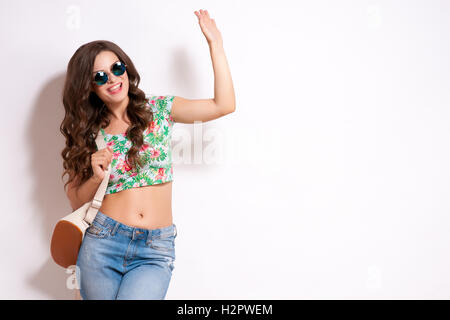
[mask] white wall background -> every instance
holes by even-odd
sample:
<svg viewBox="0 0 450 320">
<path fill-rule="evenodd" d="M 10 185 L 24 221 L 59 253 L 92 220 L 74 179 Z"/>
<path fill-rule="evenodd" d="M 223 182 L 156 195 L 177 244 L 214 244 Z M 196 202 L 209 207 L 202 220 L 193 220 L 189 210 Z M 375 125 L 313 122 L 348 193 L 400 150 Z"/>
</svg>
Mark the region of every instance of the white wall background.
<svg viewBox="0 0 450 320">
<path fill-rule="evenodd" d="M 2 186 L 0 247 L 2 283 L 0 293 L 2 299 L 73 299 L 74 292 L 66 288 L 67 273 L 53 262 L 48 249 L 55 221 L 72 210 L 63 191 L 61 151 L 65 142 L 58 129 L 64 113 L 60 97 L 68 61 L 79 45 L 99 38 L 117 42 L 133 60 L 142 76 L 141 89 L 156 94 L 173 94 L 193 99 L 214 97 L 213 72 L 207 44 L 193 11 L 207 8 L 222 33 L 236 93 L 237 111 L 223 118 L 203 124 L 203 132 L 218 133 L 222 137 L 209 145 L 223 148 L 219 163 L 184 163 L 177 159 L 174 168 L 173 213 L 178 229 L 175 269 L 166 299 L 450 299 L 450 201 L 450 124 L 449 1 L 324 1 L 180 1 L 28 1 L 0 1 L 1 87 Z M 193 125 L 177 124 L 174 130 L 193 132 Z"/>
</svg>

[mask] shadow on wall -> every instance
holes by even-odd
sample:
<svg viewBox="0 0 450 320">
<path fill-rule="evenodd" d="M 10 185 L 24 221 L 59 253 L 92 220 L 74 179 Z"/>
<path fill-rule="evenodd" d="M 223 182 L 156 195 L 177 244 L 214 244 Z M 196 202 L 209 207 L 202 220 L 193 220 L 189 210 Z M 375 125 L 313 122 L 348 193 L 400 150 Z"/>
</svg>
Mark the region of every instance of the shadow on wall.
<svg viewBox="0 0 450 320">
<path fill-rule="evenodd" d="M 30 162 L 34 176 L 29 180 L 34 182 L 33 189 L 33 201 L 35 209 L 35 220 L 41 222 L 36 227 L 37 232 L 41 233 L 43 243 L 48 243 L 47 259 L 44 264 L 38 267 L 34 275 L 27 279 L 30 285 L 40 291 L 50 299 L 74 299 L 76 291 L 66 288 L 66 282 L 70 275 L 66 274 L 66 270 L 55 263 L 50 255 L 50 242 L 54 226 L 58 220 L 72 211 L 64 190 L 61 175 L 63 171 L 61 152 L 65 144 L 65 138 L 60 132 L 59 128 L 64 116 L 64 108 L 62 102 L 62 92 L 66 73 L 62 73 L 47 81 L 36 100 L 27 133 L 30 143 L 28 147 L 32 158 Z"/>
</svg>

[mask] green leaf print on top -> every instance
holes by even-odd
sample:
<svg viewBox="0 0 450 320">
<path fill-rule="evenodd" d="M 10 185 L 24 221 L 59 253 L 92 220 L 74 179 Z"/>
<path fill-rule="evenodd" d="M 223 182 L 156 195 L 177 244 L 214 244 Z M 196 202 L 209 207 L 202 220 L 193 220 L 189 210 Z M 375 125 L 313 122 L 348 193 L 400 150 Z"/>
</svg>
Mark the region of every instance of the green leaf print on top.
<svg viewBox="0 0 450 320">
<path fill-rule="evenodd" d="M 103 129 L 100 129 L 104 135 L 107 146 L 111 147 L 113 151 L 113 159 L 111 163 L 111 172 L 106 192 L 105 194 L 109 194 L 132 188 L 168 182 L 173 180 L 173 170 L 171 146 L 171 140 L 172 130 L 174 122 L 171 113 L 174 96 L 170 95 L 163 96 L 147 95 L 148 103 L 146 104 L 153 112 L 153 121 L 150 122 L 143 134 L 144 138 L 144 143 L 139 151 L 139 155 L 143 162 L 142 166 L 132 170 L 126 161 L 126 156 L 131 146 L 131 141 L 129 141 L 125 134 L 115 134 L 117 135 L 106 134 Z"/>
</svg>

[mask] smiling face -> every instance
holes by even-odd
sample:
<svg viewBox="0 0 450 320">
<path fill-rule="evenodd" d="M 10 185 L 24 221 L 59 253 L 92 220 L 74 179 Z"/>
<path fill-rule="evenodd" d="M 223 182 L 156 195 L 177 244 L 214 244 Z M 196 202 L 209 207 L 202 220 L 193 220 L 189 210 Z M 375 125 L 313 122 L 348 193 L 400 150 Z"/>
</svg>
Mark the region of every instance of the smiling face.
<svg viewBox="0 0 450 320">
<path fill-rule="evenodd" d="M 99 85 L 94 82 L 93 85 L 94 91 L 97 95 L 105 104 L 110 105 L 118 104 L 128 97 L 129 83 L 128 75 L 126 70 L 121 76 L 117 76 L 112 73 L 111 68 L 114 63 L 121 60 L 111 51 L 102 51 L 96 56 L 92 73 L 92 79 L 94 79 L 95 73 L 98 71 L 102 71 L 106 73 L 108 77 L 108 81 L 104 85 Z"/>
</svg>

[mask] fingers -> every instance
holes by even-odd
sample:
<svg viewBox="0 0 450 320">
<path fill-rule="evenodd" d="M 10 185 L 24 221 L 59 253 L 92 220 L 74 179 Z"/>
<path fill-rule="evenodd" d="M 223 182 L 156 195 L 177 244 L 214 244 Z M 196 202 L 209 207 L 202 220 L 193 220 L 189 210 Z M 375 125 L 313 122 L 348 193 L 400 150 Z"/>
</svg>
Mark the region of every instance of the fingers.
<svg viewBox="0 0 450 320">
<path fill-rule="evenodd" d="M 109 147 L 108 147 L 96 152 L 91 155 L 91 161 L 100 160 L 104 160 L 110 162 L 112 161 L 113 155 L 113 150 Z"/>
<path fill-rule="evenodd" d="M 107 169 L 111 161 L 107 160 L 104 160 L 103 167 L 104 170 L 108 170 Z"/>
<path fill-rule="evenodd" d="M 112 162 L 113 154 L 113 149 L 109 146 L 106 147 L 106 148 L 99 150 L 91 155 L 91 166 L 95 174 L 96 175 L 101 178 L 103 177 L 101 173 L 101 171 L 106 172 L 110 163 Z"/>
<path fill-rule="evenodd" d="M 91 163 L 94 165 L 103 164 L 101 165 L 105 164 L 108 165 L 110 162 L 108 158 L 104 157 L 96 157 L 92 159 Z"/>
<path fill-rule="evenodd" d="M 91 166 L 94 167 L 100 167 L 104 170 L 107 170 L 108 167 L 111 162 L 108 158 L 104 157 L 96 157 L 91 160 Z"/>
<path fill-rule="evenodd" d="M 108 161 L 111 162 L 113 154 L 113 152 L 111 148 L 109 146 L 108 149 Z"/>
<path fill-rule="evenodd" d="M 210 18 L 209 14 L 207 10 L 203 10 L 201 9 L 198 11 L 193 12 L 196 14 L 199 19 L 203 17 Z"/>
<path fill-rule="evenodd" d="M 108 147 L 100 151 L 104 151 L 100 154 L 103 156 L 110 161 L 111 161 L 113 154 L 112 148 Z"/>
</svg>

